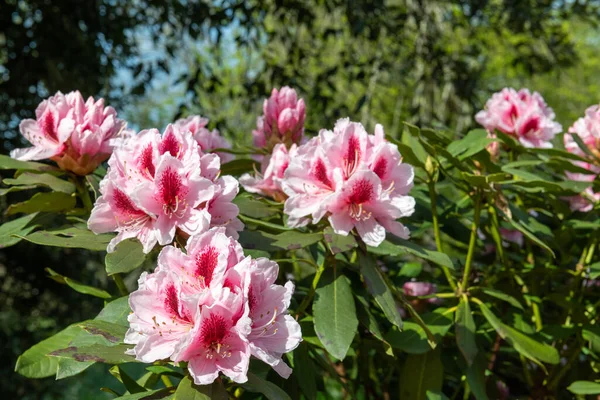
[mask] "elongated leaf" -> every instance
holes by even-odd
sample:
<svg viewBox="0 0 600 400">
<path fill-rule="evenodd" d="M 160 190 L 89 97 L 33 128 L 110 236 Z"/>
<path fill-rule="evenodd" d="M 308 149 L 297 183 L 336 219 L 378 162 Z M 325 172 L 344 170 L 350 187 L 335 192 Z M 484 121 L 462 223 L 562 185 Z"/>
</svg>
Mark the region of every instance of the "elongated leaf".
<svg viewBox="0 0 600 400">
<path fill-rule="evenodd" d="M 125 296 L 112 301 L 105 305 L 105 306 L 95 319 L 96 320 L 109 322 L 123 326 L 128 328 L 129 324 L 127 320 L 127 317 L 131 312 L 128 301 L 128 296 Z"/>
<path fill-rule="evenodd" d="M 268 204 L 265 202 L 253 197 L 240 195 L 242 196 L 237 196 L 232 202 L 237 205 L 240 211 L 240 214 L 248 216 L 254 218 L 266 218 L 274 216 L 279 214 L 280 210 L 273 206 Z"/>
<path fill-rule="evenodd" d="M 475 332 L 476 328 L 467 297 L 463 295 L 459 303 L 455 316 L 455 323 L 456 341 L 459 349 L 463 355 L 466 361 L 468 366 L 471 366 L 478 352 L 477 346 L 475 340 Z"/>
<path fill-rule="evenodd" d="M 115 398 L 114 400 L 149 400 L 168 399 L 166 398 L 172 399 L 172 388 L 164 388 L 162 389 L 157 389 L 139 393 L 129 394 Z"/>
<path fill-rule="evenodd" d="M 296 378 L 301 391 L 305 395 L 308 400 L 313 400 L 317 398 L 317 387 L 315 377 L 316 366 L 311 359 L 308 352 L 308 345 L 305 343 L 301 343 L 294 351 L 294 367 L 293 374 Z"/>
<path fill-rule="evenodd" d="M 538 245 L 546 250 L 555 258 L 555 254 L 553 250 L 533 233 L 523 224 L 512 219 L 508 222 L 510 222 L 513 227 L 525 235 L 529 239 L 536 243 Z"/>
<path fill-rule="evenodd" d="M 413 354 L 408 356 L 402 370 L 400 378 L 400 400 L 427 400 L 427 391 L 441 391 L 443 380 L 443 367 L 440 358 L 440 351 L 436 350 L 424 354 L 418 355 Z"/>
<path fill-rule="evenodd" d="M 42 171 L 60 171 L 59 169 L 50 165 L 35 162 L 31 162 L 21 161 L 17 160 L 5 155 L 0 155 L 0 169 L 7 170 L 19 170 Z"/>
<path fill-rule="evenodd" d="M 109 372 L 123 384 L 129 393 L 133 394 L 138 393 L 143 393 L 147 392 L 145 388 L 140 385 L 131 377 L 117 365 L 115 365 L 109 369 Z"/>
<path fill-rule="evenodd" d="M 56 380 L 64 379 L 81 373 L 94 364 L 94 362 L 79 362 L 71 359 L 65 358 L 58 358 L 58 365 L 56 373 Z"/>
<path fill-rule="evenodd" d="M 600 394 L 600 383 L 596 382 L 586 381 L 575 381 L 566 388 L 571 392 L 575 394 L 582 395 L 589 395 Z"/>
<path fill-rule="evenodd" d="M 454 265 L 450 259 L 446 254 L 426 249 L 421 247 L 415 243 L 394 237 L 387 240 L 377 247 L 368 246 L 368 251 L 373 254 L 380 255 L 391 256 L 402 255 L 408 253 L 427 260 L 439 265 L 454 269 Z"/>
<path fill-rule="evenodd" d="M 260 167 L 256 161 L 249 159 L 236 159 L 221 165 L 221 175 L 228 175 L 239 176 L 245 173 L 253 173 L 257 168 L 259 169 Z"/>
<path fill-rule="evenodd" d="M 426 394 L 426 399 L 429 400 L 449 400 L 447 399 L 449 398 L 440 391 L 436 391 L 428 390 Z"/>
<path fill-rule="evenodd" d="M 131 345 L 126 345 L 104 346 L 99 344 L 95 345 L 79 347 L 71 346 L 50 352 L 50 355 L 54 357 L 70 358 L 80 362 L 89 361 L 100 362 L 110 364 L 118 364 L 130 362 L 135 362 L 135 358 L 133 356 L 125 354 L 125 351 L 131 347 Z"/>
<path fill-rule="evenodd" d="M 66 347 L 69 343 L 81 330 L 77 325 L 72 325 L 67 328 L 33 346 L 24 352 L 17 360 L 15 371 L 24 376 L 30 378 L 42 378 L 52 376 L 56 374 L 58 365 L 58 359 L 47 355 L 56 350 Z"/>
<path fill-rule="evenodd" d="M 357 247 L 357 243 L 353 236 L 349 235 L 345 236 L 336 234 L 331 227 L 326 227 L 323 233 L 324 240 L 328 244 L 329 248 L 333 254 L 342 253 L 342 252 L 351 250 L 353 248 Z"/>
<path fill-rule="evenodd" d="M 144 261 L 146 256 L 143 252 L 142 246 L 140 242 L 136 240 L 130 239 L 119 243 L 113 253 L 108 253 L 105 258 L 106 271 L 109 276 L 118 273 L 127 273 L 141 266 Z"/>
<path fill-rule="evenodd" d="M 209 386 L 198 386 L 194 384 L 190 377 L 185 377 L 180 383 L 176 391 L 174 396 L 174 400 L 210 400 L 211 396 L 206 392 Z"/>
<path fill-rule="evenodd" d="M 24 236 L 35 229 L 35 225 L 28 226 L 37 215 L 37 213 L 33 213 L 13 220 L 0 225 L 0 249 L 12 246 L 23 239 L 13 235 Z"/>
<path fill-rule="evenodd" d="M 288 394 L 276 385 L 259 377 L 249 371 L 248 375 L 248 379 L 247 383 L 241 385 L 249 391 L 254 392 L 262 393 L 269 400 L 291 400 Z"/>
<path fill-rule="evenodd" d="M 284 249 L 289 250 L 295 250 L 307 247 L 314 243 L 318 242 L 323 237 L 321 233 L 302 233 L 295 231 L 289 231 L 277 235 L 273 235 L 272 238 L 276 240 L 271 245 Z"/>
<path fill-rule="evenodd" d="M 72 210 L 76 204 L 76 200 L 74 196 L 65 193 L 57 192 L 52 192 L 48 193 L 37 193 L 30 199 L 20 203 L 16 203 L 9 206 L 6 212 L 9 215 L 20 213 L 24 213 L 28 214 L 42 211 L 47 212 L 63 212 Z"/>
<path fill-rule="evenodd" d="M 464 160 L 483 150 L 495 140 L 489 137 L 488 132 L 484 129 L 476 129 L 471 131 L 462 139 L 453 141 L 448 145 L 447 150 L 452 155 L 460 160 Z"/>
<path fill-rule="evenodd" d="M 520 304 L 518 300 L 511 296 L 503 292 L 494 289 L 482 287 L 481 288 L 477 288 L 477 289 L 490 296 L 504 301 L 510 304 L 519 309 L 523 310 L 523 306 Z"/>
<path fill-rule="evenodd" d="M 471 390 L 476 400 L 489 400 L 486 392 L 486 381 L 485 372 L 487 368 L 487 361 L 486 357 L 482 352 L 478 352 L 477 356 L 476 356 L 472 365 L 466 368 L 466 375 L 467 381 Z"/>
<path fill-rule="evenodd" d="M 364 255 L 360 252 L 358 259 L 360 270 L 366 284 L 368 290 L 373 296 L 377 304 L 379 305 L 390 322 L 395 325 L 400 329 L 402 329 L 403 323 L 396 302 L 392 293 L 386 282 L 383 278 L 380 271 L 376 265 L 375 260 L 370 256 Z"/>
<path fill-rule="evenodd" d="M 45 173 L 37 174 L 39 173 L 25 172 L 14 179 L 4 179 L 3 182 L 8 185 L 31 185 L 47 187 L 53 191 L 71 194 L 75 192 L 76 188 L 73 183 L 59 178 L 53 175 Z"/>
<path fill-rule="evenodd" d="M 13 186 L 6 188 L 0 188 L 0 196 L 3 196 L 9 193 L 33 189 L 37 187 L 38 186 L 32 185 L 23 185 L 21 186 Z"/>
<path fill-rule="evenodd" d="M 421 325 L 412 320 L 405 320 L 402 332 L 395 327 L 384 336 L 387 342 L 393 347 L 410 354 L 422 354 L 432 350 L 430 345 L 428 336 Z M 421 317 L 432 334 L 436 342 L 440 342 L 452 326 L 454 322 L 452 313 L 443 313 L 448 311 L 439 307 L 435 312 L 424 314 Z"/>
<path fill-rule="evenodd" d="M 316 296 L 313 306 L 313 313 L 315 330 L 320 340 L 330 354 L 340 360 L 344 359 L 357 331 L 358 323 L 354 301 L 348 280 L 345 276 L 335 273 L 333 268 L 329 268 L 322 276 L 316 291 Z"/>
<path fill-rule="evenodd" d="M 70 287 L 74 290 L 80 293 L 102 298 L 107 299 L 112 297 L 111 294 L 101 289 L 83 284 L 73 279 L 64 276 L 56 272 L 49 268 L 44 269 L 49 273 L 51 278 L 57 282 L 68 285 Z"/>
<path fill-rule="evenodd" d="M 81 323 L 79 325 L 83 330 L 93 335 L 97 335 L 101 336 L 111 343 L 123 343 L 124 336 L 127 330 L 127 327 L 118 324 L 100 320 L 89 320 Z"/>
<path fill-rule="evenodd" d="M 104 251 L 114 235 L 94 235 L 92 232 L 80 229 L 72 228 L 74 229 L 50 231 L 38 231 L 23 237 L 26 240 L 36 244 L 50 246 L 74 248 L 80 248 L 98 251 Z"/>
<path fill-rule="evenodd" d="M 537 363 L 544 368 L 542 362 L 553 364 L 558 364 L 560 359 L 558 351 L 553 347 L 544 343 L 539 342 L 509 326 L 502 323 L 491 311 L 486 305 L 480 302 L 479 306 L 484 316 L 500 336 L 516 349 L 519 353 Z"/>
</svg>

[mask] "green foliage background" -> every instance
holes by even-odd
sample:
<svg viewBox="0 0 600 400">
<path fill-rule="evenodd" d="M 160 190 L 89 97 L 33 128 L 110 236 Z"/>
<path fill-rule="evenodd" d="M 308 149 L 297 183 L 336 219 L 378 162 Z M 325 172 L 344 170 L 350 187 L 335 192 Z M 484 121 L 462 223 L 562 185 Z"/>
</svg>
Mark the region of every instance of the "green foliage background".
<svg viewBox="0 0 600 400">
<path fill-rule="evenodd" d="M 54 92 L 78 89 L 85 95 L 102 96 L 137 128 L 162 127 L 175 118 L 192 113 L 201 113 L 236 143 L 248 143 L 263 100 L 273 86 L 291 85 L 307 100 L 307 131 L 312 134 L 324 127 L 330 129 L 337 118 L 348 116 L 371 128 L 376 122 L 384 124 L 387 134 L 398 138 L 404 120 L 423 126 L 447 127 L 462 134 L 474 126 L 473 116 L 491 93 L 505 86 L 526 87 L 541 92 L 565 129 L 590 105 L 600 101 L 598 11 L 595 2 L 529 1 L 341 1 L 223 1 L 216 4 L 191 1 L 99 1 L 84 7 L 77 1 L 5 1 L 0 4 L 0 132 L 4 152 L 22 144 L 16 128 L 20 119 L 32 116 L 39 100 Z M 31 381 L 13 374 L 16 357 L 30 346 L 71 323 L 95 316 L 103 302 L 73 291 L 47 278 L 43 268 L 50 268 L 96 286 L 112 289 L 103 272 L 103 256 L 79 250 L 56 250 L 23 242 L 0 252 L 0 330 L 3 338 L 0 369 L 0 385 L 8 397 L 28 399 L 98 398 L 98 376 L 106 387 L 116 383 L 95 367 L 85 372 L 82 379 Z M 11 203 L 27 197 L 14 192 Z"/>
</svg>

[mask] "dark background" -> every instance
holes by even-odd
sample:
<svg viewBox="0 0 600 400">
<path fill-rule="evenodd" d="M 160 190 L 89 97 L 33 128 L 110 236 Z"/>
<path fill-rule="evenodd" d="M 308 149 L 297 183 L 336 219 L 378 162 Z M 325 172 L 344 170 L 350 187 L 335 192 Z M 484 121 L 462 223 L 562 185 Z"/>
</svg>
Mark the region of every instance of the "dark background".
<svg viewBox="0 0 600 400">
<path fill-rule="evenodd" d="M 331 128 L 337 118 L 347 116 L 366 125 L 370 131 L 376 122 L 383 124 L 387 134 L 398 135 L 403 120 L 420 125 L 445 127 L 462 134 L 474 126 L 473 117 L 491 93 L 505 86 L 528 87 L 542 93 L 565 130 L 590 105 L 600 101 L 600 30 L 600 5 L 593 1 L 507 0 L 500 1 L 468 0 L 457 1 L 425 0 L 352 1 L 330 0 L 290 1 L 218 1 L 72 0 L 1 0 L 0 5 L 0 133 L 2 154 L 24 144 L 17 130 L 20 119 L 32 117 L 38 102 L 57 91 L 80 90 L 84 96 L 104 97 L 136 129 L 155 127 L 162 129 L 168 122 L 191 113 L 200 113 L 236 143 L 250 143 L 250 133 L 272 87 L 287 85 L 295 87 L 307 103 L 307 131 L 312 134 L 323 127 Z M 101 399 L 100 385 L 111 386 L 111 378 L 102 366 L 94 366 L 80 376 L 55 383 L 52 378 L 30 381 L 13 373 L 16 357 L 30 346 L 71 323 L 94 316 L 102 307 L 102 301 L 73 291 L 47 278 L 44 268 L 49 267 L 69 277 L 114 291 L 103 270 L 104 254 L 47 248 L 22 242 L 0 252 L 0 332 L 2 339 L 0 358 L 0 385 L 6 398 L 33 399 Z M 5 210 L 7 198 L 0 198 L 0 209 Z M 19 199 L 19 193 L 9 195 L 10 203 Z"/>
</svg>

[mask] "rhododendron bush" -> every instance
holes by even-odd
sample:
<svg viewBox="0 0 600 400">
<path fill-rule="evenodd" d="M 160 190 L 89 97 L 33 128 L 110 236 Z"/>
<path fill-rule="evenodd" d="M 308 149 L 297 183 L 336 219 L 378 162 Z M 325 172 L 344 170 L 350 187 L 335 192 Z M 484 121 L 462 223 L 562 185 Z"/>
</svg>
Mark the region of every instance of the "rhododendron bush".
<svg viewBox="0 0 600 400">
<path fill-rule="evenodd" d="M 119 386 L 98 388 L 119 399 L 314 399 L 337 398 L 465 399 L 558 398 L 600 393 L 600 330 L 598 326 L 599 230 L 600 112 L 597 104 L 589 107 L 578 121 L 564 121 L 566 132 L 538 92 L 506 88 L 492 96 L 473 119 L 483 127 L 466 133 L 406 125 L 398 138 L 386 134 L 383 125 L 365 126 L 350 115 L 314 132 L 304 128 L 314 112 L 292 87 L 274 88 L 261 110 L 246 111 L 258 124 L 247 138 L 252 147 L 231 143 L 205 118 L 194 114 L 166 126 L 134 132 L 103 99 L 85 101 L 79 92 L 54 95 L 38 106 L 35 120 L 22 120 L 20 130 L 31 146 L 0 157 L 0 168 L 13 177 L 3 180 L 9 221 L 0 227 L 0 246 L 5 247 L 24 240 L 43 246 L 81 249 L 106 253 L 105 271 L 115 285 L 99 288 L 47 268 L 48 277 L 83 295 L 103 298 L 105 307 L 92 319 L 73 324 L 25 351 L 17 361 L 15 371 L 29 378 L 70 378 L 97 364 L 104 364 Z M 12 192 L 31 193 L 27 201 L 14 202 Z"/>
</svg>

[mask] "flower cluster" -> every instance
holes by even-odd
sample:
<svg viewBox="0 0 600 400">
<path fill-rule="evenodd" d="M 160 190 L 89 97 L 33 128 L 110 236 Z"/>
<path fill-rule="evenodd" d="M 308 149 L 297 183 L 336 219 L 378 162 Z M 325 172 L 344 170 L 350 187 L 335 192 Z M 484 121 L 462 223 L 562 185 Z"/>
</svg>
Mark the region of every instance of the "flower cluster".
<svg viewBox="0 0 600 400">
<path fill-rule="evenodd" d="M 517 92 L 511 88 L 506 88 L 499 92 L 494 94 L 487 102 L 484 110 L 477 113 L 475 117 L 476 121 L 487 129 L 491 136 L 495 138 L 494 131 L 496 130 L 515 137 L 524 147 L 552 148 L 552 144 L 550 142 L 562 129 L 561 125 L 554 121 L 555 115 L 552 109 L 546 105 L 541 95 L 535 91 L 532 95 L 528 89 L 522 89 Z M 494 156 L 498 150 L 497 145 L 490 148 Z"/>
<path fill-rule="evenodd" d="M 572 135 L 577 134 L 590 151 L 596 155 L 600 155 L 600 107 L 597 105 L 587 107 L 584 117 L 578 119 L 568 130 L 569 134 L 564 134 L 564 144 L 567 151 L 582 157 L 588 157 L 585 153 L 574 140 Z M 594 192 L 591 186 L 585 190 L 583 195 L 568 198 L 572 210 L 576 210 L 585 212 L 589 211 L 593 208 L 593 204 L 600 201 L 600 193 Z M 590 172 L 589 174 L 582 173 L 566 172 L 569 179 L 576 181 L 589 182 L 593 182 L 600 171 L 600 167 L 593 164 L 581 161 L 575 161 L 574 164 Z"/>
<path fill-rule="evenodd" d="M 231 144 L 226 139 L 221 136 L 218 130 L 214 129 L 210 132 L 206 127 L 208 123 L 208 119 L 197 115 L 193 115 L 184 119 L 180 119 L 174 122 L 174 125 L 182 131 L 190 131 L 200 147 L 200 151 L 208 152 L 217 149 L 231 149 Z M 220 158 L 222 163 L 226 163 L 234 159 L 233 155 L 221 152 L 216 153 Z"/>
<path fill-rule="evenodd" d="M 300 326 L 287 312 L 294 287 L 290 281 L 283 286 L 274 283 L 278 275 L 278 264 L 265 258 L 253 259 L 245 256 L 239 243 L 226 235 L 223 228 L 213 228 L 202 234 L 189 238 L 185 253 L 169 245 L 160 252 L 157 269 L 151 274 L 143 273 L 139 280 L 139 289 L 130 295 L 129 301 L 132 311 L 128 318 L 130 326 L 125 338 L 126 343 L 136 345 L 128 352 L 141 361 L 147 363 L 167 359 L 177 362 L 186 361 L 195 383 L 203 385 L 212 383 L 221 372 L 237 383 L 246 383 L 250 354 L 273 367 L 282 377 L 288 378 L 292 370 L 282 361 L 282 355 L 295 349 L 302 339 Z"/>
<path fill-rule="evenodd" d="M 298 147 L 296 155 L 292 158 L 286 171 L 282 186 L 287 198 L 283 211 L 288 215 L 288 224 L 292 227 L 304 226 L 311 221 L 314 225 L 326 216 L 335 232 L 342 235 L 348 235 L 354 228 L 367 245 L 377 246 L 385 239 L 386 231 L 403 238 L 408 238 L 410 231 L 396 219 L 413 214 L 416 200 L 408 194 L 413 185 L 414 172 L 411 166 L 403 163 L 397 146 L 385 140 L 382 125 L 376 126 L 374 135 L 369 135 L 360 123 L 351 122 L 347 119 L 341 119 L 336 123 L 333 131 L 321 130 L 318 136 Z"/>
<path fill-rule="evenodd" d="M 73 172 L 79 175 L 86 175 L 94 171 L 98 165 L 107 159 L 112 151 L 111 139 L 115 138 L 126 126 L 125 122 L 117 118 L 115 110 L 111 107 L 105 107 L 103 99 L 96 101 L 90 96 L 86 102 L 78 90 L 65 95 L 59 92 L 41 103 L 36 110 L 36 119 L 25 119 L 20 124 L 20 131 L 23 135 L 34 147 L 16 149 L 11 152 L 11 157 L 24 161 L 33 160 L 52 159 L 63 169 Z"/>
<path fill-rule="evenodd" d="M 87 225 L 94 233 L 119 232 L 109 245 L 108 252 L 113 251 L 117 243 L 128 238 L 137 238 L 143 245 L 145 253 L 149 252 L 157 242 L 161 245 L 170 244 L 178 231 L 185 236 L 201 233 L 214 226 L 224 226 L 228 234 L 237 238 L 237 232 L 243 229 L 243 225 L 237 217 L 239 209 L 231 202 L 238 192 L 238 181 L 230 176 L 219 177 L 220 169 L 220 158 L 215 154 L 204 154 L 189 130 L 183 131 L 174 125 L 169 125 L 162 135 L 155 129 L 146 130 L 123 141 L 110 158 L 108 171 L 100 186 L 101 195 L 97 200 Z"/>
<path fill-rule="evenodd" d="M 285 145 L 280 143 L 274 147 L 271 155 L 264 157 L 261 163 L 261 173 L 256 172 L 256 176 L 245 174 L 239 178 L 240 183 L 247 192 L 260 194 L 264 196 L 270 197 L 277 201 L 284 201 L 286 198 L 282 185 L 284 174 L 288 167 L 291 159 L 297 155 L 297 147 L 294 143 L 288 151 Z"/>
<path fill-rule="evenodd" d="M 293 143 L 298 144 L 302 141 L 304 132 L 304 124 L 306 113 L 305 103 L 303 99 L 298 99 L 294 89 L 285 86 L 279 90 L 275 88 L 272 91 L 270 98 L 264 101 L 263 110 L 264 115 L 257 118 L 257 128 L 252 132 L 254 144 L 257 147 L 271 149 L 278 143 L 285 143 L 288 147 Z"/>
</svg>

